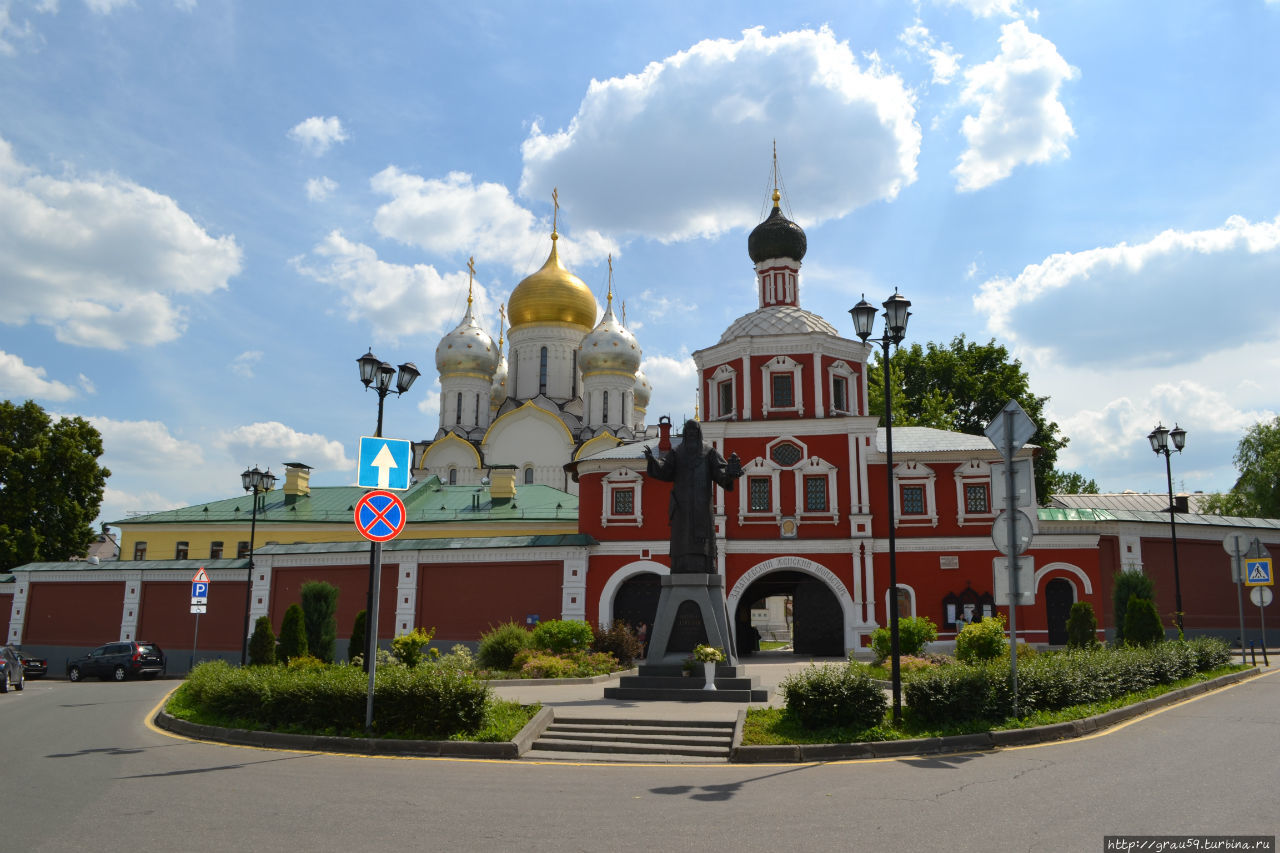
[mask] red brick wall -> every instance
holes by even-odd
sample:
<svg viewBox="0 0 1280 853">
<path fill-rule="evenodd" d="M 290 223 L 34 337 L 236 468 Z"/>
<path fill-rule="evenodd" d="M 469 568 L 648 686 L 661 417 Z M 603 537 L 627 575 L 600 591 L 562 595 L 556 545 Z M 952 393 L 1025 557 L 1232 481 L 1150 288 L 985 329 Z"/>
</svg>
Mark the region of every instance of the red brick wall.
<svg viewBox="0 0 1280 853">
<path fill-rule="evenodd" d="M 369 577 L 369 564 L 337 567 L 278 567 L 273 570 L 270 609 L 273 629 L 279 633 L 284 614 L 290 605 L 301 602 L 301 586 L 312 581 L 323 581 L 338 587 L 337 634 L 338 639 L 349 639 L 357 612 L 366 609 Z M 397 581 L 397 565 L 384 562 L 381 573 L 379 595 L 379 638 L 386 639 L 394 636 Z"/>
<path fill-rule="evenodd" d="M 83 646 L 95 647 L 108 642 L 119 640 L 125 588 L 124 582 L 100 582 L 74 583 L 32 582 L 29 587 L 27 612 L 25 616 L 23 643 L 34 645 Z"/>
<path fill-rule="evenodd" d="M 11 591 L 0 593 L 0 643 L 7 643 L 12 605 L 14 593 Z"/>
<path fill-rule="evenodd" d="M 512 620 L 523 625 L 528 614 L 537 614 L 543 621 L 562 618 L 561 602 L 563 571 L 563 563 L 549 561 L 508 563 L 420 564 L 416 610 L 419 627 L 436 628 L 436 638 L 443 641 L 474 641 L 492 626 Z"/>
<path fill-rule="evenodd" d="M 196 615 L 190 612 L 191 582 L 149 582 L 143 584 L 141 592 L 141 610 L 136 638 L 156 643 L 165 649 L 190 649 L 194 639 L 199 650 L 214 651 L 239 651 L 242 647 L 242 633 L 244 626 L 246 583 L 221 581 L 211 584 L 207 613 L 200 615 L 198 639 L 195 635 Z"/>
</svg>

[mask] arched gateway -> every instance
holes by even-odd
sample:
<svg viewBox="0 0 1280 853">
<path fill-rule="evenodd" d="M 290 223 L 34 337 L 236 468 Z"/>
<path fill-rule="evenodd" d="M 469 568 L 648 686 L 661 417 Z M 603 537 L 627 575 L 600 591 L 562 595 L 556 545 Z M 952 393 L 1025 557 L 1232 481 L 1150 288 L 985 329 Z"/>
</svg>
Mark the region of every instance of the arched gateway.
<svg viewBox="0 0 1280 853">
<path fill-rule="evenodd" d="M 727 595 L 728 612 L 733 616 L 756 600 L 784 589 L 789 590 L 795 603 L 796 630 L 794 643 L 797 654 L 840 656 L 855 647 L 854 626 L 855 606 L 844 584 L 827 567 L 803 557 L 788 556 L 772 558 L 757 564 L 742 575 Z"/>
</svg>

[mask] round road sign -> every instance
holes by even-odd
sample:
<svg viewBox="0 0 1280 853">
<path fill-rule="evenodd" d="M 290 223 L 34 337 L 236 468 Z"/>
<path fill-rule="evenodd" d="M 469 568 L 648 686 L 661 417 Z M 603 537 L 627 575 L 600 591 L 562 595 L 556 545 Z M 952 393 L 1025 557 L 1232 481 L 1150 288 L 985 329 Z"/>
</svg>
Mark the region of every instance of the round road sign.
<svg viewBox="0 0 1280 853">
<path fill-rule="evenodd" d="M 1257 586 L 1250 589 L 1250 597 L 1252 602 L 1259 607 L 1265 607 L 1269 605 L 1273 599 L 1273 595 L 1272 591 L 1269 587 Z"/>
<path fill-rule="evenodd" d="M 406 511 L 403 503 L 398 496 L 389 491 L 375 490 L 367 493 L 357 503 L 355 509 L 355 523 L 357 528 L 365 538 L 377 542 L 389 541 L 399 535 L 404 528 L 406 520 Z"/>
<path fill-rule="evenodd" d="M 1024 553 L 1029 546 L 1033 535 L 1032 521 L 1026 513 L 1020 510 L 1015 510 L 1015 516 L 1016 556 Z M 992 525 L 992 539 L 998 551 L 1006 556 L 1010 556 L 1010 549 L 1007 510 L 999 512 Z"/>
</svg>

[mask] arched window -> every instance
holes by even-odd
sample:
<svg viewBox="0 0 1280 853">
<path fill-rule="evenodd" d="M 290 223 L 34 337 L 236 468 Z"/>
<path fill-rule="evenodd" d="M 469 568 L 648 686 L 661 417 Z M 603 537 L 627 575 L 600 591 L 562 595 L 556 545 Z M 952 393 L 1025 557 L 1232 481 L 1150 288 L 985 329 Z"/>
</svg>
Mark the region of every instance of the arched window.
<svg viewBox="0 0 1280 853">
<path fill-rule="evenodd" d="M 455 424 L 461 424 L 462 404 L 462 393 L 458 392 L 456 396 Z"/>
<path fill-rule="evenodd" d="M 602 423 L 609 423 L 609 394 L 607 390 L 602 391 Z"/>
<path fill-rule="evenodd" d="M 457 468 L 450 468 L 448 474 L 448 485 L 457 485 Z"/>
<path fill-rule="evenodd" d="M 539 382 L 539 394 L 547 394 L 548 370 L 548 351 L 547 347 L 542 347 L 540 351 Z"/>
<path fill-rule="evenodd" d="M 526 467 L 524 470 L 524 484 L 533 484 L 534 480 L 534 472 L 532 467 Z"/>
</svg>

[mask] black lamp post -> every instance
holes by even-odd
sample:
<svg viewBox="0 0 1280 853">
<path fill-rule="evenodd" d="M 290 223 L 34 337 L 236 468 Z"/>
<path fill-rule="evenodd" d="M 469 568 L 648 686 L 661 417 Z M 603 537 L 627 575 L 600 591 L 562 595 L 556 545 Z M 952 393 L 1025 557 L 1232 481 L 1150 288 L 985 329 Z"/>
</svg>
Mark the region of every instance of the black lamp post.
<svg viewBox="0 0 1280 853">
<path fill-rule="evenodd" d="M 384 402 L 391 389 L 392 378 L 395 377 L 395 390 L 398 396 L 409 390 L 421 373 L 411 361 L 401 364 L 398 369 L 376 357 L 371 350 L 357 360 L 361 381 L 368 390 L 371 386 L 378 394 L 378 406 L 377 423 L 374 437 L 381 437 L 382 431 Z M 373 604 L 376 566 L 376 543 L 371 543 L 370 571 L 366 607 L 366 634 L 367 646 L 364 668 L 367 672 L 376 652 L 377 636 L 377 625 L 371 624 L 374 614 Z"/>
<path fill-rule="evenodd" d="M 242 649 L 241 667 L 246 665 L 249 639 L 250 613 L 253 599 L 252 592 L 254 569 L 254 548 L 256 532 L 256 516 L 260 494 L 268 492 L 273 488 L 277 478 L 268 471 L 263 472 L 256 467 L 246 470 L 241 474 L 243 488 L 252 494 L 251 535 L 250 541 L 245 613 Z"/>
<path fill-rule="evenodd" d="M 892 418 L 892 393 L 890 377 L 890 346 L 899 344 L 904 337 L 909 315 L 910 301 L 900 295 L 895 287 L 895 293 L 883 303 L 886 328 L 883 337 L 871 340 L 883 346 L 883 357 L 886 453 L 886 466 L 889 560 L 891 661 L 893 709 L 894 724 L 902 722 L 898 595 L 896 563 L 895 501 L 893 471 Z M 867 302 L 864 297 L 851 311 L 857 336 L 867 344 L 875 322 L 876 308 Z"/>
<path fill-rule="evenodd" d="M 1180 579 L 1176 532 L 1176 522 L 1170 458 L 1171 454 L 1170 439 L 1174 450 L 1181 452 L 1185 446 L 1186 432 L 1175 423 L 1175 427 L 1172 431 L 1159 424 L 1148 436 L 1153 451 L 1165 457 L 1168 487 L 1169 505 L 1168 509 L 1170 522 L 1175 588 L 1175 615 L 1180 637 L 1183 631 L 1183 609 L 1180 586 Z"/>
</svg>

